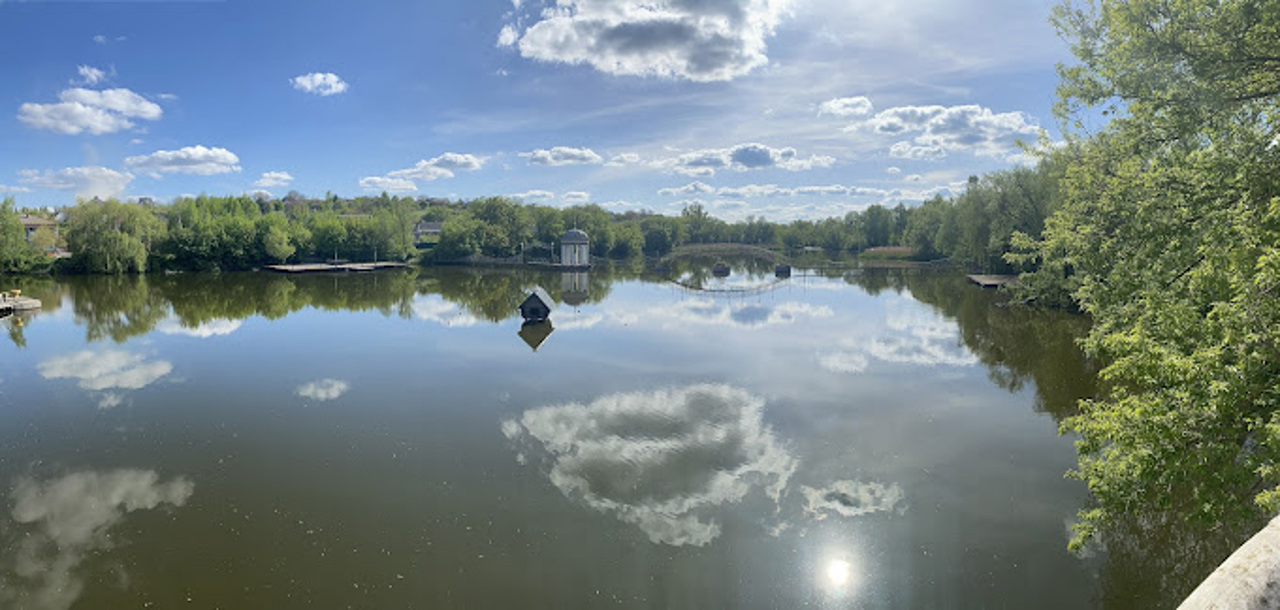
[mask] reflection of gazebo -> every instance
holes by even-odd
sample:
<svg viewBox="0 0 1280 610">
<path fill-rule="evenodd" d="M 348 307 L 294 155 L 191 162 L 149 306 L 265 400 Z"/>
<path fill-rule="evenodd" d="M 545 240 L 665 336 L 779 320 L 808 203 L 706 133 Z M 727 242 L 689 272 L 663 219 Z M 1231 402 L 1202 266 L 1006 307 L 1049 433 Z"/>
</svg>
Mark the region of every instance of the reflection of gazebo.
<svg viewBox="0 0 1280 610">
<path fill-rule="evenodd" d="M 518 333 L 522 340 L 532 348 L 535 352 L 550 335 L 555 330 L 549 320 L 543 320 L 541 321 L 527 321 L 521 325 L 521 329 Z"/>
<path fill-rule="evenodd" d="M 588 234 L 580 229 L 573 228 L 566 232 L 561 239 L 561 265 L 565 266 L 586 268 L 590 266 L 589 248 L 590 242 Z"/>
<path fill-rule="evenodd" d="M 561 302 L 572 307 L 575 307 L 584 303 L 589 299 L 589 274 L 586 272 L 566 272 L 561 274 Z"/>
</svg>

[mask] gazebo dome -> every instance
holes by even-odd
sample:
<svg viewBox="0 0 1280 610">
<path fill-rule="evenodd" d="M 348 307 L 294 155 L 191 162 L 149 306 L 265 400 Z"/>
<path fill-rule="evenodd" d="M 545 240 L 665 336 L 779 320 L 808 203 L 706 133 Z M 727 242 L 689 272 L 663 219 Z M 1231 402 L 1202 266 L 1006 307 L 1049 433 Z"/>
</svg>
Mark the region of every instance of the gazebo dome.
<svg viewBox="0 0 1280 610">
<path fill-rule="evenodd" d="M 575 228 L 566 232 L 561 239 L 561 244 L 589 244 L 589 237 L 586 232 Z"/>
</svg>

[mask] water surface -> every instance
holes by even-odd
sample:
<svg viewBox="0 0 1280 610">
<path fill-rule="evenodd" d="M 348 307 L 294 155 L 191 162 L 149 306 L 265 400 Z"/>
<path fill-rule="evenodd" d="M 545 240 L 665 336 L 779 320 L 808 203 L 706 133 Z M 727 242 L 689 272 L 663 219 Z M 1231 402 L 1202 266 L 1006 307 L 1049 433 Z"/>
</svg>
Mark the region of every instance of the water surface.
<svg viewBox="0 0 1280 610">
<path fill-rule="evenodd" d="M 30 283 L 26 290 L 46 302 L 43 314 L 8 325 L 10 340 L 0 348 L 0 481 L 8 490 L 0 517 L 0 607 L 47 609 L 144 607 L 255 608 L 596 607 L 1053 607 L 1126 606 L 1161 592 L 1164 576 L 1110 561 L 1100 549 L 1077 556 L 1065 550 L 1073 515 L 1090 500 L 1083 485 L 1062 476 L 1076 461 L 1071 439 L 1056 435 L 1057 422 L 1093 391 L 1093 371 L 1074 343 L 1088 327 L 1081 317 L 1011 309 L 954 274 L 916 270 L 811 272 L 784 282 L 742 268 L 724 281 L 695 268 L 671 272 L 681 285 L 623 270 L 571 274 L 445 269 L 344 276 L 241 274 L 68 279 Z M 514 308 L 536 284 L 560 301 L 548 327 L 523 328 Z"/>
</svg>

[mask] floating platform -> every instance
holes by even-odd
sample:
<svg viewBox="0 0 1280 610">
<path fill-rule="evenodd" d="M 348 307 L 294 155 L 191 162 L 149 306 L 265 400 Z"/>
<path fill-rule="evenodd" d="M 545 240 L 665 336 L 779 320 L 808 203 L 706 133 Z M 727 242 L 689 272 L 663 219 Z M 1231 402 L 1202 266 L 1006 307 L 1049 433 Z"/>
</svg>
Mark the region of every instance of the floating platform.
<svg viewBox="0 0 1280 610">
<path fill-rule="evenodd" d="M 999 288 L 1013 283 L 1017 281 L 1017 276 L 1009 275 L 967 275 L 967 279 L 973 283 L 985 288 Z"/>
<path fill-rule="evenodd" d="M 377 262 L 375 263 L 354 263 L 332 264 L 328 263 L 283 265 L 268 265 L 263 268 L 273 271 L 284 273 L 307 273 L 330 272 L 366 272 L 392 268 L 403 268 L 408 267 L 409 263 L 393 262 Z"/>
<path fill-rule="evenodd" d="M 42 304 L 40 300 L 24 297 L 15 297 L 8 294 L 10 293 L 4 293 L 0 298 L 0 316 L 6 316 L 18 313 L 38 310 L 42 308 Z"/>
</svg>

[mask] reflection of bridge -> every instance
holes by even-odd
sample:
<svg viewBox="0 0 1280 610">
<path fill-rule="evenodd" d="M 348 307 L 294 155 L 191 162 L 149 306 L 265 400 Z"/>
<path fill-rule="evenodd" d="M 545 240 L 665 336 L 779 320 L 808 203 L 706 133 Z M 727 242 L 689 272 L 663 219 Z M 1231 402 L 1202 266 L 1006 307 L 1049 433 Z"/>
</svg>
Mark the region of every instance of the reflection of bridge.
<svg viewBox="0 0 1280 610">
<path fill-rule="evenodd" d="M 678 280 L 671 280 L 672 284 L 687 290 L 694 292 L 713 294 L 742 295 L 751 295 L 767 293 L 776 289 L 787 282 L 787 278 L 779 278 L 763 284 L 747 286 L 734 286 L 710 287 Z"/>
<path fill-rule="evenodd" d="M 718 244 L 696 244 L 679 246 L 658 261 L 659 266 L 666 265 L 676 260 L 703 258 L 738 257 L 753 258 L 767 261 L 774 264 L 784 263 L 786 259 L 779 253 L 763 247 L 741 244 L 716 243 Z"/>
</svg>

